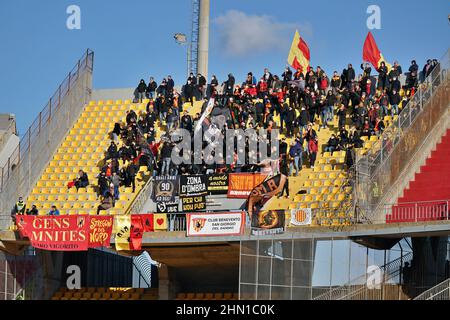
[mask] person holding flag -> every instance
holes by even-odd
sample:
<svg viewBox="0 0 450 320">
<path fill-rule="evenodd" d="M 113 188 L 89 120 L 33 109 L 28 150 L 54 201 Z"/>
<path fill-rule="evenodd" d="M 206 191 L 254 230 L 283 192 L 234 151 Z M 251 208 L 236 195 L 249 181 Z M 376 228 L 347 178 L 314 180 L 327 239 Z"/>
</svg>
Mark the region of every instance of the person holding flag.
<svg viewBox="0 0 450 320">
<path fill-rule="evenodd" d="M 304 40 L 300 36 L 298 30 L 296 30 L 292 44 L 289 52 L 288 59 L 287 59 L 290 66 L 296 70 L 298 70 L 305 75 L 309 71 L 310 63 L 310 51 L 308 46 Z"/>
<path fill-rule="evenodd" d="M 392 68 L 392 66 L 387 62 L 382 54 L 379 49 L 371 32 L 369 31 L 366 37 L 363 48 L 363 60 L 371 63 L 373 67 L 377 70 L 379 74 L 378 83 L 378 88 L 384 90 L 387 85 L 387 76 Z"/>
</svg>

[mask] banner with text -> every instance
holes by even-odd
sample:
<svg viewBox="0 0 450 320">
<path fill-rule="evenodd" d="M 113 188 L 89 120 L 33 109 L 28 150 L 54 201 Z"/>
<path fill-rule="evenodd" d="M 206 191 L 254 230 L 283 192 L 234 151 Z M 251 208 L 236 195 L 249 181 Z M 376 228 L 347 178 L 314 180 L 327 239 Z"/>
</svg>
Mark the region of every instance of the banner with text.
<svg viewBox="0 0 450 320">
<path fill-rule="evenodd" d="M 88 216 L 19 216 L 17 224 L 20 234 L 25 237 L 28 237 L 33 247 L 44 250 L 55 251 L 84 251 L 88 250 L 89 240 Z"/>
<path fill-rule="evenodd" d="M 179 211 L 179 203 L 177 202 L 157 202 L 156 205 L 156 213 L 178 213 Z"/>
<path fill-rule="evenodd" d="M 113 216 L 88 216 L 89 226 L 89 248 L 106 247 L 110 247 L 110 240 L 113 227 Z"/>
<path fill-rule="evenodd" d="M 193 212 L 202 211 L 206 210 L 206 196 L 204 195 L 197 195 L 195 196 L 188 196 L 180 197 L 182 204 L 182 211 L 185 212 Z"/>
<path fill-rule="evenodd" d="M 179 195 L 182 196 L 189 196 L 194 195 L 205 194 L 207 191 L 207 180 L 206 175 L 183 175 L 181 176 L 180 177 L 180 190 Z"/>
<path fill-rule="evenodd" d="M 245 199 L 249 196 L 251 192 L 255 187 L 263 182 L 267 177 L 267 175 L 259 174 L 246 174 L 242 173 L 238 174 L 233 174 L 229 174 L 229 185 L 227 197 L 230 198 L 238 198 Z"/>
<path fill-rule="evenodd" d="M 207 185 L 208 193 L 212 195 L 214 195 L 227 194 L 228 192 L 229 181 L 228 174 L 215 174 L 211 175 L 208 175 L 207 180 L 208 178 Z"/>
<path fill-rule="evenodd" d="M 178 176 L 156 176 L 154 178 L 153 193 L 153 197 L 152 197 L 155 202 L 174 202 L 176 196 L 178 191 Z"/>
<path fill-rule="evenodd" d="M 187 222 L 187 236 L 234 236 L 243 234 L 245 225 L 245 212 L 224 212 L 222 213 L 200 214 L 186 214 Z"/>
</svg>

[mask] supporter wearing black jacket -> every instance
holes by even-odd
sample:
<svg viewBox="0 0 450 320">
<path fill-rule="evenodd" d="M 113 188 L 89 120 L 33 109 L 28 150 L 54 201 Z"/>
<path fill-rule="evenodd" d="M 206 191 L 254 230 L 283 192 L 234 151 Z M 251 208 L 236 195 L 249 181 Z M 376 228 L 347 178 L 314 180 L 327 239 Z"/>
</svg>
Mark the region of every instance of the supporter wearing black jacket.
<svg viewBox="0 0 450 320">
<path fill-rule="evenodd" d="M 118 151 L 117 146 L 114 141 L 111 141 L 111 143 L 107 150 L 106 155 L 105 161 L 110 160 L 108 159 L 113 159 L 118 157 Z"/>
<path fill-rule="evenodd" d="M 166 96 L 173 91 L 173 90 L 175 86 L 174 80 L 172 79 L 171 75 L 168 75 L 167 82 L 167 89 Z"/>
<path fill-rule="evenodd" d="M 384 61 L 382 62 L 381 62 L 380 66 L 377 70 L 379 74 L 378 81 L 378 89 L 384 90 L 386 88 L 387 84 L 387 77 L 388 71 L 387 66 L 386 66 Z"/>
<path fill-rule="evenodd" d="M 187 131 L 192 132 L 193 128 L 193 122 L 191 116 L 187 113 L 189 112 L 185 111 L 183 117 L 182 115 L 180 127 L 187 130 Z"/>
<path fill-rule="evenodd" d="M 135 180 L 136 176 L 139 171 L 139 167 L 135 164 L 132 162 L 131 162 L 126 169 L 128 177 L 130 180 L 132 188 L 132 191 L 134 194 L 135 190 Z"/>
<path fill-rule="evenodd" d="M 156 82 L 153 77 L 150 77 L 148 85 L 146 90 L 146 94 L 147 98 L 151 98 L 153 99 L 155 95 L 156 90 L 158 86 Z"/>
<path fill-rule="evenodd" d="M 286 135 L 287 137 L 291 137 L 293 133 L 293 128 L 295 117 L 295 111 L 292 107 L 288 107 L 288 110 L 286 111 L 286 115 L 285 119 L 286 123 L 286 128 L 287 132 Z"/>
<path fill-rule="evenodd" d="M 228 77 L 227 81 L 224 82 L 224 90 L 225 94 L 232 96 L 234 91 L 235 80 L 234 76 L 230 73 L 229 75 L 228 73 Z"/>
</svg>

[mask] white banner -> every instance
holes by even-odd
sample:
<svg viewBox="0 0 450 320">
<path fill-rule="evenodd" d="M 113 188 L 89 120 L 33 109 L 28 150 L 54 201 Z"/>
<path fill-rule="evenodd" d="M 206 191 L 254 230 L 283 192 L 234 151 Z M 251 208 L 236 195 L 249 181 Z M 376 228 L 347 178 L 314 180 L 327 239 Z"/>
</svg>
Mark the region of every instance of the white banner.
<svg viewBox="0 0 450 320">
<path fill-rule="evenodd" d="M 230 236 L 243 234 L 245 225 L 245 212 L 225 212 L 223 213 L 199 214 L 186 214 L 187 222 L 187 236 Z"/>
<path fill-rule="evenodd" d="M 295 209 L 291 210 L 291 219 L 290 224 L 292 225 L 299 226 L 310 225 L 312 220 L 312 210 L 309 208 L 305 209 Z"/>
<path fill-rule="evenodd" d="M 204 121 L 211 113 L 214 107 L 215 98 L 211 98 L 210 99 L 205 110 L 202 115 L 198 121 L 196 126 L 194 130 L 195 133 L 198 133 L 202 127 L 202 125 Z"/>
</svg>

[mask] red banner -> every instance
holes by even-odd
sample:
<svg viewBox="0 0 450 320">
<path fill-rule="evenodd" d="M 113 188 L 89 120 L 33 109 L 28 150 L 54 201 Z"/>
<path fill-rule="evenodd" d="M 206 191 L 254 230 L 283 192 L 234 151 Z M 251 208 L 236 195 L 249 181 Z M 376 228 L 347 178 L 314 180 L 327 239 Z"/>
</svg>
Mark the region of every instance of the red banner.
<svg viewBox="0 0 450 320">
<path fill-rule="evenodd" d="M 142 218 L 143 233 L 144 232 L 153 232 L 154 230 L 154 219 L 153 214 L 143 214 L 139 216 L 143 217 Z"/>
<path fill-rule="evenodd" d="M 39 249 L 53 251 L 84 251 L 88 249 L 89 235 L 88 221 L 89 216 L 21 216 L 18 225 L 21 235 L 29 237 L 32 246 Z"/>
<path fill-rule="evenodd" d="M 247 199 L 251 192 L 255 187 L 263 182 L 267 177 L 267 175 L 259 174 L 235 174 L 231 173 L 233 174 L 229 174 L 229 185 L 227 198 L 234 198 Z"/>
<path fill-rule="evenodd" d="M 142 240 L 144 229 L 143 231 L 143 226 L 142 219 L 141 215 L 131 215 L 131 219 L 130 240 L 130 250 L 141 250 Z"/>
<path fill-rule="evenodd" d="M 89 216 L 89 248 L 104 247 L 110 247 L 110 241 L 113 225 L 113 216 Z"/>
</svg>

